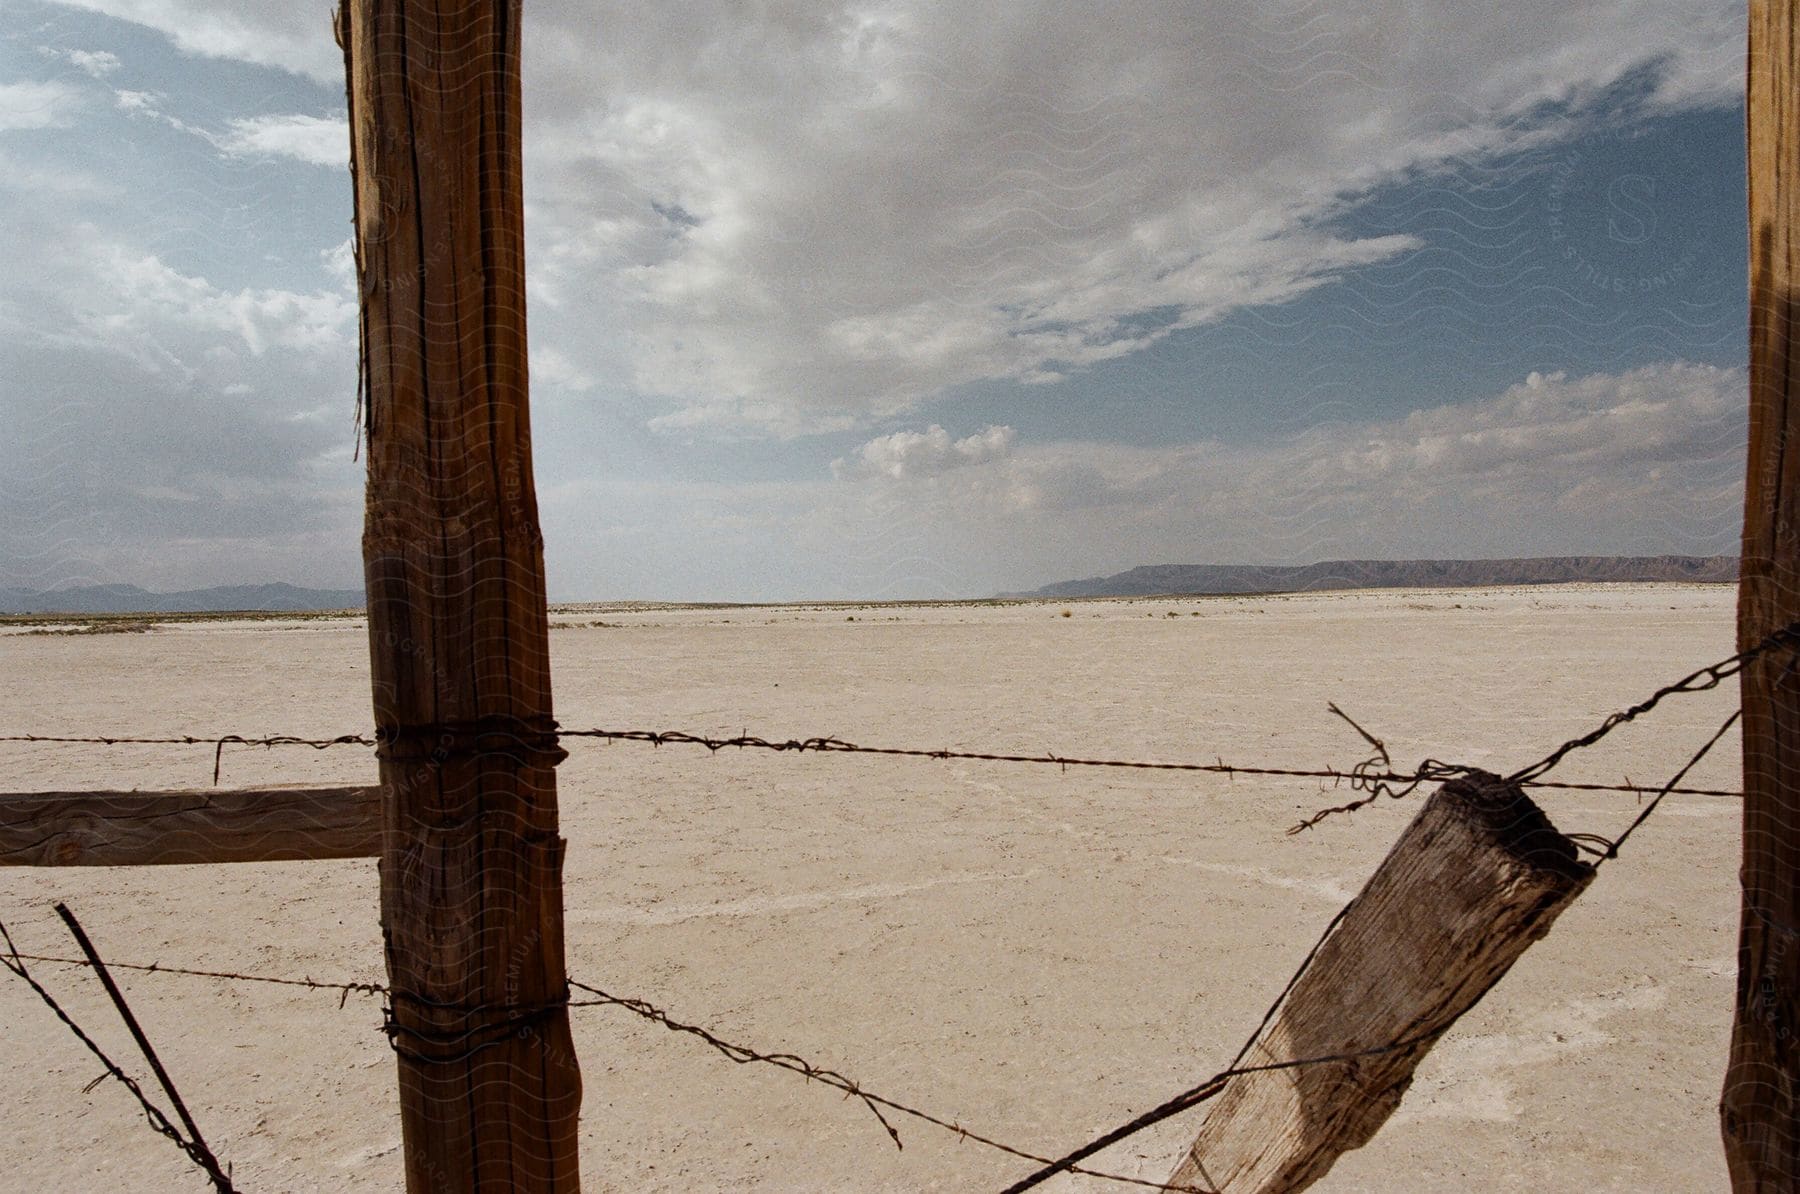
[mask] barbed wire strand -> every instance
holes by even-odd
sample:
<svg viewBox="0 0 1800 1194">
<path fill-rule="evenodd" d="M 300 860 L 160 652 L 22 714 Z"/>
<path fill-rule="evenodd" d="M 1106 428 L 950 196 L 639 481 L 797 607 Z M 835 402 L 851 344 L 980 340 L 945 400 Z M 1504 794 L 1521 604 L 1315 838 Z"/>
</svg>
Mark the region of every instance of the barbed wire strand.
<svg viewBox="0 0 1800 1194">
<path fill-rule="evenodd" d="M 1741 706 L 1729 715 L 1720 727 L 1680 771 L 1675 774 L 1661 792 L 1645 806 L 1634 820 L 1614 841 L 1607 843 L 1600 862 L 1607 861 L 1617 856 L 1619 847 L 1646 821 L 1673 787 L 1696 765 L 1729 730 L 1741 720 L 1742 710 Z M 1792 655 L 1771 688 L 1777 689 L 1787 682 L 1800 667 L 1800 653 Z"/>
<path fill-rule="evenodd" d="M 256 737 L 234 734 L 211 736 L 180 735 L 139 737 L 135 736 L 86 736 L 22 734 L 0 736 L 0 742 L 64 744 L 117 745 L 191 745 L 212 747 L 215 754 L 212 781 L 216 785 L 220 779 L 224 748 L 229 745 L 271 748 L 278 746 L 303 746 L 318 750 L 350 745 L 373 747 L 377 745 L 376 739 L 360 734 L 345 734 L 330 738 L 316 739 L 286 734 Z"/>
<path fill-rule="evenodd" d="M 1607 845 L 1599 861 L 1604 862 L 1617 857 L 1619 849 L 1626 841 L 1655 811 L 1672 786 L 1706 755 L 1712 748 L 1741 718 L 1741 709 L 1732 712 L 1719 728 L 1671 781 L 1670 785 L 1649 802 L 1627 828 L 1615 839 Z"/>
<path fill-rule="evenodd" d="M 1409 785 L 1401 796 L 1423 783 L 1465 776 L 1471 769 L 1428 759 L 1411 773 L 1394 772 L 1386 746 L 1330 701 L 1327 709 L 1353 727 L 1377 753 L 1348 772 L 1335 768 L 1293 768 L 1229 764 L 1220 759 L 1210 763 L 1144 761 L 1067 756 L 1051 752 L 1032 754 L 944 749 L 863 746 L 830 736 L 772 739 L 746 734 L 724 738 L 678 731 L 553 728 L 554 737 L 702 746 L 713 753 L 728 748 L 753 748 L 781 752 L 846 753 L 934 759 L 1113 768 L 1320 779 L 1373 786 L 1371 798 L 1396 794 L 1391 785 Z M 1647 789 L 1640 785 L 1557 782 L 1540 779 L 1570 753 L 1594 744 L 1618 726 L 1649 712 L 1668 696 L 1711 690 L 1769 650 L 1800 647 L 1800 620 L 1776 630 L 1755 645 L 1657 690 L 1642 702 L 1611 715 L 1595 730 L 1564 743 L 1544 758 L 1506 777 L 1521 786 L 1573 790 L 1631 792 L 1641 796 Z M 380 740 L 357 732 L 327 738 L 310 738 L 288 734 L 257 736 L 240 735 L 92 736 L 28 734 L 0 735 L 0 742 L 108 745 L 203 745 L 215 748 L 214 783 L 218 782 L 225 745 L 258 747 L 303 746 L 321 750 L 342 746 L 377 747 Z M 1661 794 L 1742 797 L 1742 790 L 1668 787 Z M 1334 811 L 1346 811 L 1369 803 L 1364 800 Z"/>
<path fill-rule="evenodd" d="M 1778 629 L 1750 647 L 1661 688 L 1637 704 L 1610 714 L 1601 724 L 1581 736 L 1570 739 L 1539 760 L 1504 777 L 1519 786 L 1552 788 L 1572 786 L 1541 779 L 1571 753 L 1594 745 L 1619 727 L 1656 708 L 1666 697 L 1712 690 L 1761 656 L 1775 650 L 1800 648 L 1800 621 Z M 1330 710 L 1348 722 L 1375 748 L 1376 753 L 1354 768 L 1347 782 L 1352 790 L 1367 793 L 1360 798 L 1321 810 L 1287 830 L 1291 834 L 1299 833 L 1332 816 L 1354 812 L 1383 798 L 1404 799 L 1425 782 L 1441 782 L 1472 775 L 1476 769 L 1427 758 L 1412 774 L 1397 776 L 1376 768 L 1392 768 L 1384 745 L 1331 703 Z M 1694 759 L 1656 794 L 1651 807 L 1667 795 L 1686 790 L 1675 785 L 1699 759 Z M 1631 789 L 1642 795 L 1649 790 L 1632 784 Z M 1792 672 L 1796 661 L 1791 658 L 1785 674 Z"/>
<path fill-rule="evenodd" d="M 1229 1078 L 1240 1072 L 1250 1072 L 1239 1068 L 1251 1049 L 1274 1018 L 1304 974 L 1309 970 L 1320 950 L 1356 904 L 1358 897 L 1352 897 L 1330 920 L 1225 1070 L 1182 1092 L 1127 1122 L 1094 1138 L 1008 1187 L 1001 1194 L 1019 1194 L 1060 1173 L 1073 1172 L 1076 1163 L 1161 1121 L 1210 1099 L 1222 1090 Z"/>
<path fill-rule="evenodd" d="M 370 982 L 349 982 L 315 981 L 309 977 L 293 978 L 187 968 L 156 963 L 140 964 L 112 961 L 107 964 L 113 969 L 146 973 L 203 978 L 224 981 L 246 982 L 340 992 L 339 1008 L 344 1008 L 350 994 L 389 995 L 389 988 L 382 984 Z M 29 961 L 80 966 L 89 965 L 83 958 L 25 953 L 15 953 L 16 957 Z"/>
<path fill-rule="evenodd" d="M 1044 1166 L 1004 1192 L 1017 1194 L 1063 1171 L 1161 1190 L 1205 1191 L 1083 1168 L 1078 1161 L 1215 1096 L 1231 1078 L 1246 1074 L 1352 1060 L 1427 1044 L 1452 1026 L 1446 1025 L 1418 1037 L 1354 1052 L 1252 1066 L 1240 1065 L 1354 903 L 1354 899 L 1333 918 L 1238 1053 L 1230 1067 L 1058 1159 L 1043 1157 L 966 1129 L 960 1124 L 867 1090 L 850 1078 L 790 1053 L 766 1053 L 724 1040 L 704 1028 L 678 1021 L 647 1001 L 622 997 L 571 979 L 568 984 L 595 997 L 589 1001 L 567 1001 L 570 1006 L 616 1006 L 676 1032 L 695 1036 L 736 1063 L 767 1063 L 823 1083 L 864 1102 L 899 1148 L 902 1140 L 882 1109 L 912 1117 L 988 1147 Z M 29 984 L 75 1034 L 138 1099 L 153 1127 L 171 1138 L 227 1192 L 232 1186 L 205 1144 L 73 916 L 58 905 L 89 957 L 87 961 L 20 954 L 0 923 L 11 957 L 0 961 Z M 1428 759 L 1411 773 L 1395 773 L 1385 744 L 1331 702 L 1327 707 L 1368 742 L 1374 753 L 1350 770 L 1284 768 L 1077 758 L 1064 756 L 860 746 L 830 737 L 776 741 L 745 735 L 724 739 L 673 731 L 559 730 L 557 736 L 704 746 L 714 752 L 728 747 L 1042 764 L 1322 778 L 1343 781 L 1369 793 L 1364 799 L 1321 812 L 1288 832 L 1297 832 L 1330 815 L 1362 807 L 1385 795 L 1398 799 L 1426 782 L 1470 775 L 1475 769 Z M 183 1137 L 122 1070 L 99 1050 L 24 967 L 25 958 L 91 966 L 98 971 L 189 1128 L 192 1140 Z M 1800 645 L 1800 623 L 1793 623 L 1746 650 L 1662 688 L 1643 701 L 1608 717 L 1600 726 L 1506 778 L 1517 785 L 1643 792 L 1639 785 L 1572 785 L 1540 780 L 1569 754 L 1597 743 L 1616 728 L 1651 710 L 1668 696 L 1710 690 L 1771 649 Z M 146 738 L 9 735 L 0 741 L 213 745 L 216 784 L 226 744 L 261 746 L 303 745 L 318 749 L 347 745 L 377 745 L 363 734 L 311 740 L 292 735 Z M 126 969 L 339 990 L 341 1008 L 351 993 L 394 994 L 377 983 L 330 983 L 148 965 L 115 964 Z M 1737 711 L 1662 788 L 1625 831 L 1601 853 L 1608 861 L 1666 797 L 1739 719 Z M 1742 795 L 1715 790 L 1690 790 L 1705 795 Z"/>
<path fill-rule="evenodd" d="M 1217 1075 L 1118 1127 L 1096 1137 L 1055 1162 L 1007 1188 L 1002 1194 L 1018 1194 L 1061 1172 L 1072 1172 L 1071 1163 L 1088 1157 L 1218 1094 L 1225 1082 Z M 1354 896 L 1331 920 L 1241 1048 L 1231 1068 L 1220 1073 L 1226 1077 L 1254 1071 L 1254 1067 L 1238 1068 L 1315 960 L 1322 948 L 1357 902 Z M 1742 711 L 1734 711 L 1714 734 L 1675 773 L 1659 793 L 1616 840 L 1609 842 L 1594 866 L 1618 856 L 1619 847 L 1650 817 L 1669 790 L 1709 753 L 1739 719 Z M 1397 1042 L 1377 1052 L 1391 1052 L 1403 1047 L 1429 1044 L 1456 1024 L 1454 1020 L 1406 1042 Z M 1615 726 L 1630 718 L 1619 718 L 1571 749 L 1579 749 L 1598 741 Z M 1359 728 L 1380 753 L 1385 753 L 1378 740 Z M 1679 690 L 1673 685 L 1662 694 Z M 1504 783 L 1518 782 L 1509 777 Z"/>
<path fill-rule="evenodd" d="M 706 1028 L 679 1020 L 647 1000 L 620 996 L 571 978 L 568 987 L 594 996 L 589 1000 L 567 1000 L 569 1008 L 614 1006 L 678 1034 L 692 1035 L 737 1064 L 761 1063 L 792 1072 L 857 1098 L 875 1116 L 898 1149 L 903 1147 L 900 1135 L 883 1110 L 907 1116 L 999 1152 L 1034 1163 L 1041 1168 L 1005 1189 L 1002 1194 L 1019 1194 L 1058 1174 L 1069 1173 L 1146 1188 L 1212 1194 L 1199 1187 L 1177 1186 L 1086 1167 L 1079 1163 L 1088 1157 L 1217 1096 L 1231 1078 L 1255 1073 L 1356 1060 L 1425 1045 L 1449 1030 L 1453 1023 L 1411 1038 L 1352 1052 L 1249 1066 L 1241 1064 L 1356 902 L 1355 897 L 1335 914 L 1285 984 L 1227 1068 L 1056 1159 L 1009 1144 L 922 1109 L 867 1089 L 858 1081 L 789 1052 L 771 1053 L 726 1040 Z M 111 967 L 140 972 L 259 983 L 338 992 L 340 1010 L 352 993 L 393 997 L 395 993 L 382 983 L 291 978 L 150 964 L 112 962 Z M 1663 799 L 1739 719 L 1735 711 L 1643 810 L 1624 832 L 1604 850 L 1604 858 L 1616 857 L 1620 846 L 1655 810 Z M 5 938 L 23 978 L 22 960 L 92 967 L 98 960 L 21 953 Z M 1379 741 L 1336 708 L 1332 709 L 1358 729 L 1380 754 L 1385 752 Z"/>
<path fill-rule="evenodd" d="M 144 1093 L 140 1085 L 109 1056 L 29 971 L 23 962 L 28 956 L 18 951 L 4 923 L 0 921 L 0 938 L 4 943 L 8 954 L 0 957 L 0 965 L 24 981 L 88 1051 L 102 1063 L 106 1071 L 94 1084 L 109 1076 L 120 1082 L 137 1101 L 151 1127 L 177 1145 L 185 1155 L 207 1174 L 220 1194 L 235 1194 L 229 1173 L 221 1173 L 217 1161 L 203 1143 L 188 1139 Z M 71 960 L 80 965 L 92 965 L 88 962 Z"/>
<path fill-rule="evenodd" d="M 1149 761 L 1083 757 L 1055 753 L 1027 754 L 933 748 L 867 747 L 833 737 L 771 739 L 745 734 L 722 738 L 676 730 L 617 730 L 594 728 L 554 730 L 554 736 L 665 745 L 696 745 L 715 753 L 727 749 L 759 749 L 782 753 L 833 753 L 892 756 L 939 760 L 978 761 L 1077 767 L 1208 773 L 1220 775 L 1318 779 L 1336 784 L 1360 781 L 1412 785 L 1453 777 L 1460 771 L 1440 774 L 1432 768 L 1446 766 L 1430 761 L 1412 773 L 1333 768 L 1298 768 L 1226 763 L 1221 758 L 1211 763 Z M 215 748 L 214 784 L 218 783 L 224 745 L 253 747 L 304 746 L 319 750 L 348 745 L 376 747 L 377 739 L 354 733 L 316 740 L 287 734 L 257 737 L 234 734 L 212 737 L 190 735 L 151 737 L 18 734 L 0 736 L 3 743 L 117 745 L 195 745 Z M 1523 786 L 1561 790 L 1629 793 L 1641 797 L 1651 789 L 1638 784 L 1525 780 Z M 1676 786 L 1668 794 L 1741 799 L 1742 790 Z"/>
<path fill-rule="evenodd" d="M 789 1052 L 767 1052 L 722 1038 L 707 1028 L 679 1020 L 665 1010 L 641 998 L 619 996 L 591 984 L 569 978 L 568 985 L 593 997 L 566 1001 L 568 1008 L 615 1007 L 675 1033 L 692 1036 L 738 1064 L 764 1063 L 838 1090 L 862 1102 L 873 1113 L 898 1149 L 903 1141 L 883 1110 L 907 1116 L 1003 1154 L 1088 1177 L 1152 1189 L 1197 1194 L 1212 1194 L 1200 1187 L 1173 1185 L 1081 1166 L 1076 1158 L 1055 1159 L 1005 1142 L 898 1099 L 875 1092 L 853 1078 Z M 340 993 L 340 1009 L 352 993 L 392 997 L 394 992 L 384 984 L 352 981 L 325 981 L 169 966 L 159 963 L 137 964 L 114 961 L 105 964 L 111 968 L 145 973 L 286 986 Z M 1420 1041 L 1411 1039 L 1384 1046 L 1347 1053 L 1246 1066 L 1240 1064 L 1248 1043 L 1231 1066 L 1162 1106 L 1182 1110 L 1208 1100 L 1232 1076 L 1347 1061 L 1412 1047 Z M 81 958 L 14 952 L 19 959 L 92 968 L 93 962 Z M 1331 928 L 1343 917 L 1340 911 Z"/>
<path fill-rule="evenodd" d="M 207 1174 L 219 1191 L 228 1192 L 232 1189 L 230 1177 L 208 1145 L 167 1071 L 78 919 L 65 903 L 59 901 L 53 908 L 64 922 L 96 975 L 186 1130 L 190 1156 Z"/>
<path fill-rule="evenodd" d="M 1514 783 L 1528 784 L 1557 766 L 1568 754 L 1594 744 L 1618 727 L 1652 710 L 1667 696 L 1706 691 L 1718 687 L 1724 680 L 1736 675 L 1747 665 L 1768 652 L 1784 647 L 1793 650 L 1800 646 L 1800 620 L 1776 630 L 1752 646 L 1715 664 L 1708 666 L 1656 691 L 1639 703 L 1609 716 L 1602 724 L 1583 736 L 1567 741 L 1539 761 L 1506 777 Z"/>
<path fill-rule="evenodd" d="M 1369 771 L 1361 765 L 1348 771 L 1340 768 L 1298 768 L 1226 763 L 1221 759 L 1211 763 L 1143 761 L 1069 756 L 1055 753 L 1027 754 L 930 748 L 868 747 L 832 737 L 774 740 L 748 735 L 721 738 L 678 731 L 559 729 L 557 735 L 564 737 L 643 742 L 658 747 L 671 744 L 696 745 L 715 752 L 730 748 L 752 748 L 778 752 L 880 755 L 929 759 L 1052 765 L 1062 768 L 1083 767 L 1205 773 L 1249 776 L 1324 779 L 1333 782 L 1372 781 L 1416 785 L 1463 774 L 1463 768 L 1440 771 L 1448 766 L 1429 759 L 1415 772 Z M 1642 785 L 1547 781 L 1527 782 L 1527 786 L 1572 790 L 1624 792 L 1642 795 L 1646 790 Z M 1672 794 L 1741 798 L 1741 790 L 1706 788 L 1672 789 Z"/>
<path fill-rule="evenodd" d="M 664 1011 L 642 1000 L 618 997 L 596 987 L 570 979 L 570 986 L 595 996 L 594 1000 L 571 1002 L 572 1007 L 613 1005 L 674 1032 L 697 1037 L 716 1051 L 740 1064 L 763 1063 L 801 1075 L 860 1099 L 880 1121 L 897 1147 L 901 1147 L 900 1135 L 882 1113 L 882 1108 L 924 1122 L 964 1139 L 1011 1156 L 1039 1164 L 1051 1163 L 1050 1158 L 1003 1142 L 961 1124 L 872 1091 L 836 1071 L 824 1069 L 790 1053 L 765 1053 L 720 1039 L 709 1030 L 673 1019 Z M 1184 1194 L 1211 1194 L 1199 1187 L 1179 1186 L 1098 1170 L 1076 1167 L 1071 1172 L 1118 1183 L 1160 1190 L 1180 1191 Z"/>
<path fill-rule="evenodd" d="M 876 1093 L 839 1071 L 819 1066 L 794 1053 L 769 1053 L 724 1039 L 702 1027 L 679 1020 L 644 999 L 618 996 L 593 985 L 569 979 L 569 986 L 594 997 L 587 1000 L 566 1000 L 568 1008 L 616 1007 L 674 1032 L 695 1037 L 738 1064 L 762 1063 L 792 1072 L 838 1090 L 861 1101 L 879 1121 L 897 1148 L 903 1147 L 899 1133 L 883 1113 L 883 1109 L 909 1116 L 981 1145 L 1034 1163 L 1047 1164 L 1051 1159 L 1009 1144 L 891 1097 Z M 112 961 L 108 967 L 145 973 L 284 986 L 340 993 L 340 1010 L 351 994 L 379 995 L 391 999 L 396 992 L 382 983 L 350 981 L 325 981 L 169 966 L 159 963 L 137 964 Z M 1204 1191 L 1078 1167 L 1072 1171 L 1096 1178 L 1157 1189 L 1200 1194 Z M 16 959 L 91 968 L 94 963 L 83 958 L 15 952 Z"/>
</svg>

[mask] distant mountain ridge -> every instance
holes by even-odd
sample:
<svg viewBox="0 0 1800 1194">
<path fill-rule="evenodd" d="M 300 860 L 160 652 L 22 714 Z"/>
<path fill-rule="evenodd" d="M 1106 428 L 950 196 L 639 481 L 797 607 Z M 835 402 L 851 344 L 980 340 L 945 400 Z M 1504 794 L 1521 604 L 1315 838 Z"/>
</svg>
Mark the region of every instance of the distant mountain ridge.
<svg viewBox="0 0 1800 1194">
<path fill-rule="evenodd" d="M 1363 560 L 1329 561 L 1297 566 L 1169 564 L 1142 566 L 1112 576 L 1060 582 L 1026 593 L 1002 594 L 1008 597 L 1059 598 L 1122 596 L 1213 595 L 1377 588 L 1477 587 L 1588 582 L 1694 582 L 1727 583 L 1738 579 L 1737 556 L 1703 557 L 1664 555 L 1647 557 L 1580 556 L 1481 560 Z"/>
<path fill-rule="evenodd" d="M 77 586 L 48 592 L 0 587 L 0 614 L 31 614 L 200 613 L 246 611 L 299 612 L 364 607 L 364 590 L 329 590 L 305 588 L 283 583 L 244 586 L 226 586 L 171 593 L 153 593 L 134 585 Z"/>
</svg>

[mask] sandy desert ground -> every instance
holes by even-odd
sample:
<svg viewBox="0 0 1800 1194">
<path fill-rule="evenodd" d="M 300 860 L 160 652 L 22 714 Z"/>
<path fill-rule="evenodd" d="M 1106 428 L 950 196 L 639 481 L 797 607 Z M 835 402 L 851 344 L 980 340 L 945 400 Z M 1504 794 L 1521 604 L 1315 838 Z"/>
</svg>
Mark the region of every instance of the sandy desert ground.
<svg viewBox="0 0 1800 1194">
<path fill-rule="evenodd" d="M 1224 1065 L 1322 926 L 1363 881 L 1419 805 L 1388 803 L 1289 838 L 1295 819 L 1343 797 L 1313 783 L 968 763 L 575 744 L 561 772 L 570 973 L 761 1048 L 796 1052 L 887 1094 L 1022 1147 L 1056 1153 L 1144 1110 Z M 693 609 L 590 607 L 556 614 L 557 711 L 564 724 L 843 738 L 873 744 L 1310 765 L 1354 763 L 1367 752 L 1325 705 L 1334 699 L 1410 764 L 1428 756 L 1506 770 L 1528 762 L 1663 683 L 1731 652 L 1734 590 L 1700 586 L 1572 587 L 1047 604 Z M 1715 1118 L 1733 990 L 1738 802 L 1673 797 L 1544 940 L 1431 1055 L 1396 1119 L 1316 1188 L 1329 1191 L 1719 1190 L 1726 1186 Z M 927 1126 L 899 1119 L 903 1152 L 860 1105 L 785 1073 L 739 1065 L 612 1008 L 573 1013 L 585 1074 L 583 1165 L 587 1190 L 998 1190 L 1030 1167 Z M 214 1146 L 247 1191 L 389 1191 L 401 1181 L 392 1063 L 372 1000 L 154 975 L 122 975 L 124 988 Z M 179 623 L 144 634 L 0 637 L 0 732 L 339 734 L 368 726 L 365 629 L 347 620 Z M 27 951 L 70 949 L 49 904 L 67 899 L 109 958 L 337 980 L 381 978 L 374 865 L 361 861 L 202 867 L 12 870 L 0 874 L 0 914 Z M 200 1191 L 207 1183 L 110 1082 L 83 1093 L 100 1068 L 17 980 L 0 974 L 6 1096 L 0 1112 L 0 1187 L 11 1190 Z M 0 745 L 6 788 L 205 786 L 211 749 Z M 1719 725 L 1737 697 L 1727 689 L 1681 699 L 1567 764 L 1562 779 L 1661 781 Z M 372 781 L 367 751 L 229 750 L 223 783 Z M 1193 1112 L 1101 1155 L 1094 1165 L 1161 1180 L 1199 1119 Z M 1614 835 L 1635 815 L 1629 794 L 1546 795 L 1540 799 L 1560 828 Z M 129 1043 L 88 975 L 42 964 L 35 971 L 121 1057 Z M 1735 788 L 1739 778 L 1735 733 L 1689 782 Z M 1123 1188 L 1067 1178 L 1052 1190 Z"/>
</svg>

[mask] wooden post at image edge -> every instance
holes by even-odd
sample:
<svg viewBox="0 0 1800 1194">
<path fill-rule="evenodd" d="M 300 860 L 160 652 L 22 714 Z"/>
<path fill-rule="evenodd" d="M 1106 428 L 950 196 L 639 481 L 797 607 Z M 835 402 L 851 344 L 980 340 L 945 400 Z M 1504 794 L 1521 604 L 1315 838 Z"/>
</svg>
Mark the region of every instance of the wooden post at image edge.
<svg viewBox="0 0 1800 1194">
<path fill-rule="evenodd" d="M 1738 969 L 1734 1024 L 1720 1110 L 1723 1141 L 1733 1188 L 1741 1193 L 1800 1190 L 1800 949 L 1800 684 L 1787 653 L 1773 652 L 1749 663 L 1740 675 L 1744 791 Z M 1749 438 L 1738 616 L 1738 645 L 1743 649 L 1800 618 L 1800 364 L 1794 342 L 1800 238 L 1800 0 L 1751 0 L 1749 14 L 1746 102 L 1750 257 Z"/>
<path fill-rule="evenodd" d="M 494 0 L 342 0 L 336 30 L 346 58 L 363 342 L 368 481 L 364 542 L 374 710 L 383 796 L 381 911 L 392 1007 L 389 1031 L 397 1055 L 406 1182 L 412 1194 L 576 1192 L 581 1082 L 568 1024 L 555 766 L 563 756 L 553 730 L 544 571 L 529 433 L 521 152 L 519 6 Z"/>
</svg>

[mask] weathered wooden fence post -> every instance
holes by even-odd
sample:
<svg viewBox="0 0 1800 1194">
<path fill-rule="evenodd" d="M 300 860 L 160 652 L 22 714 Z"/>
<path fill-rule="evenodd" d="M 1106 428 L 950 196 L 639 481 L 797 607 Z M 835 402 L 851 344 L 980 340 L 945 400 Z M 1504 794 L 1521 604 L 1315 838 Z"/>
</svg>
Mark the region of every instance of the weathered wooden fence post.
<svg viewBox="0 0 1800 1194">
<path fill-rule="evenodd" d="M 407 1186 L 415 1194 L 578 1190 L 577 1127 L 581 1087 L 567 1019 L 555 766 L 562 756 L 553 732 L 544 569 L 534 490 L 528 415 L 521 155 L 519 6 L 503 0 L 344 0 L 336 18 L 347 67 L 366 389 L 368 485 L 364 543 L 374 704 L 384 797 L 381 910 L 393 1006 L 390 1030 L 398 1061 Z"/>
<path fill-rule="evenodd" d="M 1740 1192 L 1800 1190 L 1800 681 L 1781 652 L 1751 662 L 1741 673 L 1744 800 L 1738 981 L 1734 1027 L 1721 1107 L 1721 1125 L 1733 1187 Z M 1747 101 L 1750 292 L 1749 442 L 1738 623 L 1740 649 L 1800 618 L 1800 360 L 1795 351 L 1796 287 L 1800 274 L 1800 11 L 1800 0 L 1751 0 L 1749 5 Z"/>
<path fill-rule="evenodd" d="M 1239 1194 L 1287 1194 L 1307 1188 L 1327 1172 L 1342 1153 L 1363 1146 L 1398 1107 L 1417 1066 L 1439 1037 L 1487 992 L 1591 882 L 1594 870 L 1519 787 L 1493 775 L 1451 780 L 1433 794 L 1312 958 L 1240 1064 L 1253 1068 L 1329 1057 L 1343 1060 L 1238 1074 L 1222 1089 L 1167 1184 Z"/>
</svg>

